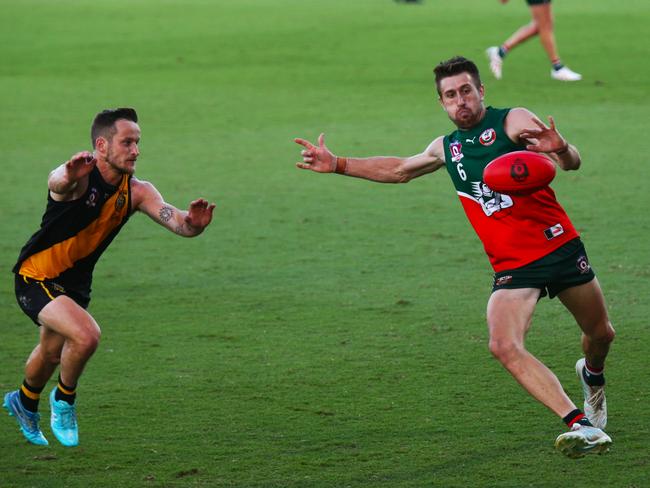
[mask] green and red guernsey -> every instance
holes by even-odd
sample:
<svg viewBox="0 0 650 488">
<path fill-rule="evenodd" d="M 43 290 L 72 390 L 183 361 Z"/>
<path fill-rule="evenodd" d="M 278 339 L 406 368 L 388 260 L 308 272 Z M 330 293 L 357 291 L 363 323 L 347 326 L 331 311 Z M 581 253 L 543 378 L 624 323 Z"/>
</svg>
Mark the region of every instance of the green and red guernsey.
<svg viewBox="0 0 650 488">
<path fill-rule="evenodd" d="M 488 163 L 500 155 L 525 149 L 523 145 L 513 142 L 504 131 L 504 121 L 510 109 L 498 109 L 487 107 L 485 116 L 478 125 L 468 130 L 458 129 L 444 138 L 445 161 L 448 172 L 454 184 L 468 219 L 482 242 L 493 269 L 498 272 L 522 267 L 552 252 L 578 235 L 567 214 L 557 201 L 553 190 L 548 187 L 528 195 L 509 195 L 493 192 L 482 180 L 483 170 Z"/>
</svg>

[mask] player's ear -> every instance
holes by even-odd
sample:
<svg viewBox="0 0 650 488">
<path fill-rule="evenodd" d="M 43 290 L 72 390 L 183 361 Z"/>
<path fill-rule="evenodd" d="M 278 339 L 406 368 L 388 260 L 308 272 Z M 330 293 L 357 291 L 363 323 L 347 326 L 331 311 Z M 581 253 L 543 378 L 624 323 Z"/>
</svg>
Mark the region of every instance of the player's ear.
<svg viewBox="0 0 650 488">
<path fill-rule="evenodd" d="M 106 154 L 108 145 L 108 143 L 107 139 L 101 136 L 96 139 L 95 144 L 95 152 L 102 155 Z"/>
</svg>

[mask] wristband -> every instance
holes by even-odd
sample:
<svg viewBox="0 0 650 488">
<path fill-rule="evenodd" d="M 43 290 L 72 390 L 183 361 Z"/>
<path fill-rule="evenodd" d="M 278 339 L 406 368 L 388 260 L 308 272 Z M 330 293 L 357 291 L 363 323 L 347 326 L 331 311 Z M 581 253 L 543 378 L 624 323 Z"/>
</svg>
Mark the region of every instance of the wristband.
<svg viewBox="0 0 650 488">
<path fill-rule="evenodd" d="M 336 164 L 334 172 L 340 174 L 345 174 L 345 172 L 347 165 L 347 158 L 343 157 L 336 157 Z"/>
</svg>

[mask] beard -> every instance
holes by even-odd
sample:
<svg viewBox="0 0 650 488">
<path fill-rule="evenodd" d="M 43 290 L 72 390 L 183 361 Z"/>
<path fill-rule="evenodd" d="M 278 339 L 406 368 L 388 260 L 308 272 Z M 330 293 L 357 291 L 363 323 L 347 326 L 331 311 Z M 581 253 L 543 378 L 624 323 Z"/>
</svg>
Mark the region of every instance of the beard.
<svg viewBox="0 0 650 488">
<path fill-rule="evenodd" d="M 124 159 L 121 161 L 116 157 L 110 146 L 109 146 L 107 151 L 106 160 L 109 165 L 121 174 L 133 175 L 135 171 L 135 160 Z"/>
<path fill-rule="evenodd" d="M 479 123 L 482 117 L 483 111 L 482 107 L 477 112 L 473 112 L 467 108 L 462 110 L 462 116 L 457 112 L 455 117 L 450 117 L 451 121 L 458 127 L 462 129 L 468 129 L 473 127 Z"/>
</svg>

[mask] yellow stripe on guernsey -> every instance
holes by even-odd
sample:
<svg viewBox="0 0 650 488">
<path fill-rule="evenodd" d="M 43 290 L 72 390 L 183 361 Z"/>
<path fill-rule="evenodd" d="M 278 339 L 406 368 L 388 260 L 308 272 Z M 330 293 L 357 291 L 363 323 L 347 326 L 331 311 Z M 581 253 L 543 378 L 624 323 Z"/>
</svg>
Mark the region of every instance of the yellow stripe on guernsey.
<svg viewBox="0 0 650 488">
<path fill-rule="evenodd" d="M 123 220 L 128 211 L 128 187 L 129 175 L 123 175 L 122 181 L 117 191 L 103 204 L 100 216 L 74 236 L 52 246 L 27 258 L 22 264 L 19 273 L 24 276 L 37 280 L 51 279 L 55 278 L 68 269 L 72 268 L 76 262 L 94 252 L 97 248 Z"/>
</svg>

